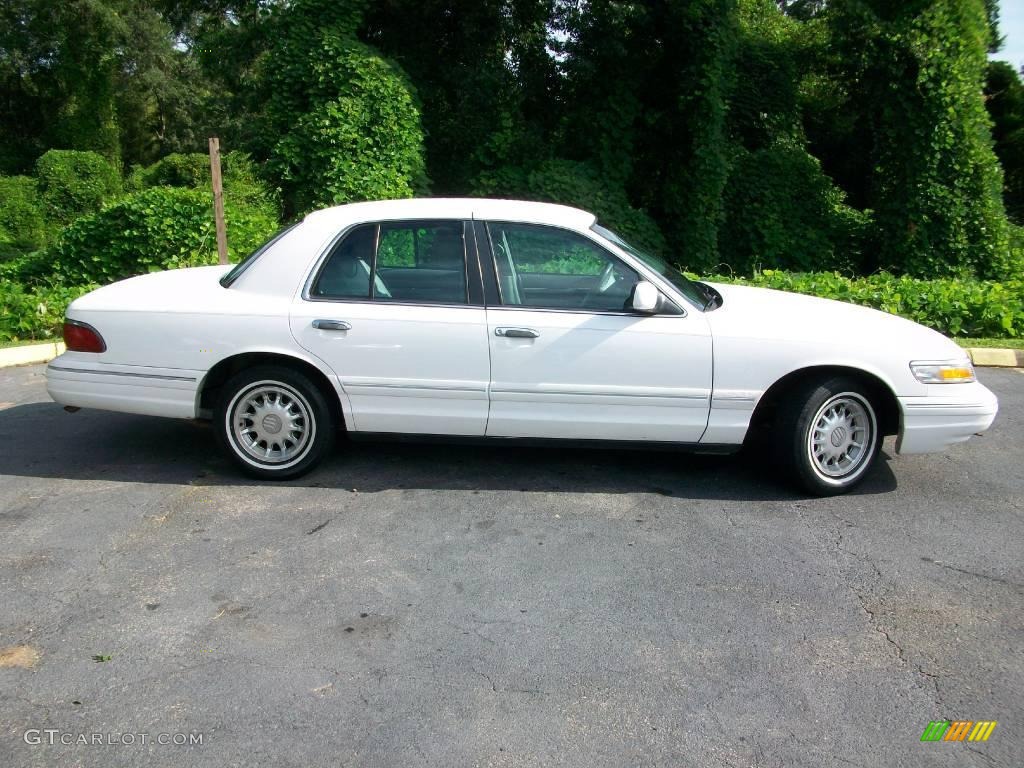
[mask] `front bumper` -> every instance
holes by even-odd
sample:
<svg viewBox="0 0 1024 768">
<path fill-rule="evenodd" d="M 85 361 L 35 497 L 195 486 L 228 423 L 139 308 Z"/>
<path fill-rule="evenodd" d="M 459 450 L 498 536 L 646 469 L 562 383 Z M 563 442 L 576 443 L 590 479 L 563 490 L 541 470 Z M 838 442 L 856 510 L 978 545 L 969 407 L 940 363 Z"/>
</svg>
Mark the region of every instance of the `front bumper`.
<svg viewBox="0 0 1024 768">
<path fill-rule="evenodd" d="M 897 452 L 901 454 L 917 454 L 939 452 L 956 443 L 963 442 L 990 427 L 998 411 L 998 401 L 995 395 L 980 383 L 967 384 L 933 385 L 926 397 L 899 397 L 901 416 L 901 426 L 896 446 Z"/>
</svg>

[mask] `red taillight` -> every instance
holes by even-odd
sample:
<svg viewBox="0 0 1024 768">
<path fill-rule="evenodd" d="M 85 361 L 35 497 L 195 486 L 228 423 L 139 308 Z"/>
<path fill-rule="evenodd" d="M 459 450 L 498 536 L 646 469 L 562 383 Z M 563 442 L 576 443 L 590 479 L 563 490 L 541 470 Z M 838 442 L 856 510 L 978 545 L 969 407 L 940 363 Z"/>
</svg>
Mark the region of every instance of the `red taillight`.
<svg viewBox="0 0 1024 768">
<path fill-rule="evenodd" d="M 90 325 L 75 320 L 65 320 L 63 327 L 63 338 L 67 351 L 101 353 L 106 351 L 106 344 L 100 334 Z"/>
</svg>

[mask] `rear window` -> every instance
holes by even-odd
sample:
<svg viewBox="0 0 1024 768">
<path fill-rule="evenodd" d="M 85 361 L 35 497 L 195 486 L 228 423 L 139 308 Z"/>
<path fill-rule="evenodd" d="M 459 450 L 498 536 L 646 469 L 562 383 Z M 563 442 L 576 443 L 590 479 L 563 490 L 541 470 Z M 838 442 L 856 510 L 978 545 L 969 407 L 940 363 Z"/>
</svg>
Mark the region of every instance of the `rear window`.
<svg viewBox="0 0 1024 768">
<path fill-rule="evenodd" d="M 297 226 L 297 224 L 293 224 L 280 230 L 255 250 L 238 263 L 220 279 L 220 284 L 226 288 L 230 287 L 252 264 L 286 234 Z"/>
</svg>

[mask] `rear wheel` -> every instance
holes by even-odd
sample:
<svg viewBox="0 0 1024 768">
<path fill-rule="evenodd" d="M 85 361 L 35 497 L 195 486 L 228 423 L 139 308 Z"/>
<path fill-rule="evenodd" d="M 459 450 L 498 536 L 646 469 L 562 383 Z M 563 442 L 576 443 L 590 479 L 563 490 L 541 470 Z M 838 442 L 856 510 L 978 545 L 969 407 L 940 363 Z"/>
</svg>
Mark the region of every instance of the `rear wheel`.
<svg viewBox="0 0 1024 768">
<path fill-rule="evenodd" d="M 806 491 L 823 496 L 841 494 L 853 487 L 864 478 L 877 457 L 881 444 L 876 413 L 863 385 L 855 379 L 847 377 L 834 377 L 809 383 L 796 390 L 781 409 L 779 423 L 779 454 L 796 482 Z"/>
<path fill-rule="evenodd" d="M 328 404 L 318 387 L 303 374 L 283 366 L 265 365 L 242 370 L 224 384 L 215 417 L 219 441 L 235 463 L 247 474 L 262 479 L 291 479 L 307 473 L 327 454 L 333 445 L 335 427 Z"/>
</svg>

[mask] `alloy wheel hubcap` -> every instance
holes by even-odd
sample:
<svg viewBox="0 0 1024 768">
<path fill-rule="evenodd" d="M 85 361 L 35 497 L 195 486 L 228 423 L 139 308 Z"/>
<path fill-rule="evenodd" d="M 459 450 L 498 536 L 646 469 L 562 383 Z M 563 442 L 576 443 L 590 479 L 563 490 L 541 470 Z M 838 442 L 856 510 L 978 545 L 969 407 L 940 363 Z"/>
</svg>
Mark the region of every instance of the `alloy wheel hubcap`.
<svg viewBox="0 0 1024 768">
<path fill-rule="evenodd" d="M 291 388 L 279 383 L 260 383 L 237 398 L 231 414 L 232 429 L 236 444 L 249 456 L 264 464 L 280 464 L 290 462 L 303 453 L 309 444 L 311 435 L 310 407 L 303 397 Z"/>
<path fill-rule="evenodd" d="M 808 439 L 809 454 L 817 472 L 829 479 L 841 479 L 857 472 L 864 464 L 873 449 L 875 438 L 874 417 L 869 405 L 859 397 L 851 394 L 842 394 L 831 399 L 823 405 L 814 418 Z"/>
</svg>

